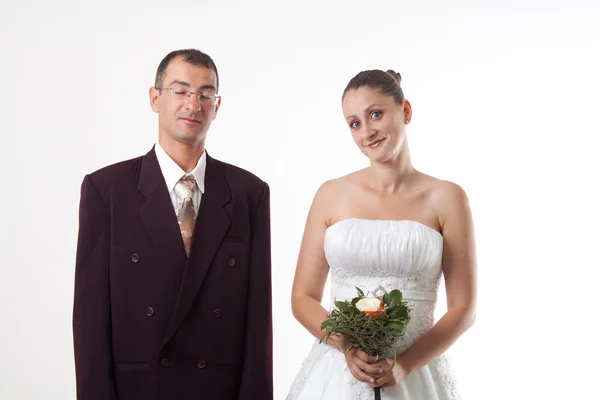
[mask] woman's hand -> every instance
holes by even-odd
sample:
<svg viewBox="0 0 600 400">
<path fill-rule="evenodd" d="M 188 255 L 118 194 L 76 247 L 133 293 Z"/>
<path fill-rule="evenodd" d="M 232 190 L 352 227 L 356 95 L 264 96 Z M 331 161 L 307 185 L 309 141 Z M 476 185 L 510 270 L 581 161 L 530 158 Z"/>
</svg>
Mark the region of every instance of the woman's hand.
<svg viewBox="0 0 600 400">
<path fill-rule="evenodd" d="M 383 372 L 377 375 L 375 381 L 369 383 L 371 388 L 378 387 L 384 388 L 393 387 L 399 384 L 403 380 L 405 379 L 408 374 L 407 369 L 402 366 L 399 358 L 397 358 L 395 364 L 393 359 L 384 358 L 372 364 L 371 367 L 375 367 L 383 371 Z"/>
<path fill-rule="evenodd" d="M 376 377 L 384 373 L 384 372 L 379 365 L 375 364 L 377 360 L 376 357 L 370 356 L 362 350 L 357 348 L 351 348 L 345 355 L 346 361 L 351 373 L 358 381 L 370 383 L 372 385 L 376 383 Z M 340 349 L 341 351 L 345 352 L 350 345 L 349 343 L 348 345 Z"/>
</svg>

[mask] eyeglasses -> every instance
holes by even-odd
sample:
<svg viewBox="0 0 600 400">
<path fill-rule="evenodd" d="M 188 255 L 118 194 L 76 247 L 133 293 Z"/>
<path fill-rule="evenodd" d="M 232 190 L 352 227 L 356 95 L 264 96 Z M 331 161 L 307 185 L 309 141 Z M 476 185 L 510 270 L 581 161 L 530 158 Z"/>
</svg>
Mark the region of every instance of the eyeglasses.
<svg viewBox="0 0 600 400">
<path fill-rule="evenodd" d="M 190 91 L 186 88 L 182 86 L 181 87 L 175 86 L 176 87 L 171 87 L 155 88 L 158 90 L 168 90 L 171 96 L 175 99 L 179 101 L 187 99 L 190 99 L 192 94 L 195 95 L 200 103 L 206 105 L 212 105 L 216 104 L 221 97 L 209 89 L 198 93 Z"/>
</svg>

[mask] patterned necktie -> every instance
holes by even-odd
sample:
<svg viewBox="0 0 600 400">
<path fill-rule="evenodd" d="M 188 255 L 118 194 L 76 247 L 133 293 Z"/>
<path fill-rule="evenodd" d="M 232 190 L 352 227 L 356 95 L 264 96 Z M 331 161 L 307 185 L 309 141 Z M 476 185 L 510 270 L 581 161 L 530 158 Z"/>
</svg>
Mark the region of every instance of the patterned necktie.
<svg viewBox="0 0 600 400">
<path fill-rule="evenodd" d="M 177 183 L 175 186 L 175 192 L 180 202 L 180 205 L 177 211 L 177 217 L 184 245 L 186 253 L 189 257 L 193 236 L 194 228 L 196 220 L 196 212 L 195 212 L 192 198 L 195 191 L 198 188 L 197 183 L 193 175 L 184 175 Z"/>
</svg>

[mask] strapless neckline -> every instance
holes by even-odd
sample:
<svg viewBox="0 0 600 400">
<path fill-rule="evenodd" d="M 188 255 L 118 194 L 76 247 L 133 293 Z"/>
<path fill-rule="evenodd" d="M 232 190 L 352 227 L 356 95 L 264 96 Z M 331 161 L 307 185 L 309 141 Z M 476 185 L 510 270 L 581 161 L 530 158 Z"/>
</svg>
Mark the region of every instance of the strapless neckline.
<svg viewBox="0 0 600 400">
<path fill-rule="evenodd" d="M 416 220 L 404 219 L 397 220 L 387 219 L 372 219 L 353 217 L 345 218 L 337 221 L 331 225 L 326 228 L 326 233 L 330 229 L 334 228 L 336 225 L 348 223 L 355 221 L 375 222 L 376 223 L 380 222 L 389 223 L 395 223 L 416 224 L 425 228 L 435 233 L 443 238 L 443 236 L 440 232 L 433 228 L 428 225 Z"/>
</svg>

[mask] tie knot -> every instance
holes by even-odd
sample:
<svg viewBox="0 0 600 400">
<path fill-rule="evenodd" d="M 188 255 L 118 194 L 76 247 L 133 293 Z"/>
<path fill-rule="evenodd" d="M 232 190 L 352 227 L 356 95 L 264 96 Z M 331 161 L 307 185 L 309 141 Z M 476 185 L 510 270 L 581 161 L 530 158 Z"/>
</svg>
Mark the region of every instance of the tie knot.
<svg viewBox="0 0 600 400">
<path fill-rule="evenodd" d="M 197 183 L 193 175 L 185 175 L 175 184 L 175 191 L 178 197 L 182 198 L 180 199 L 191 198 L 194 192 L 197 188 Z"/>
</svg>

